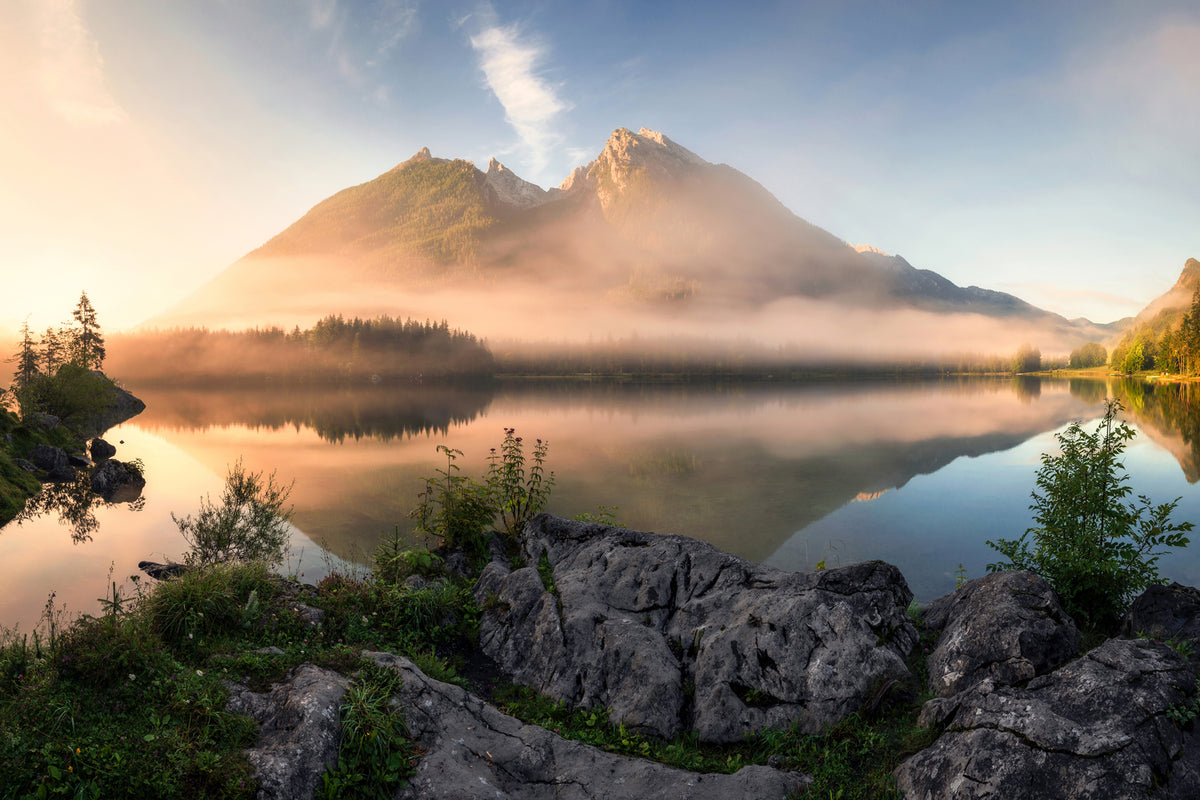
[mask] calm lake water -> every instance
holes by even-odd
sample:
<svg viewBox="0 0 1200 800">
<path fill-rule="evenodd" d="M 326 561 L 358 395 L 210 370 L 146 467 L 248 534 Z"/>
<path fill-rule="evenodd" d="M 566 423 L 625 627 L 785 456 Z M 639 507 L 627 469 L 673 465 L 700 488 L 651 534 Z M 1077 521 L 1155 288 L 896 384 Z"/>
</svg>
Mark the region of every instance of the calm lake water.
<svg viewBox="0 0 1200 800">
<path fill-rule="evenodd" d="M 1018 536 L 1030 523 L 1028 504 L 1040 455 L 1056 446 L 1053 436 L 1075 418 L 1097 419 L 1105 394 L 1121 396 L 1139 433 L 1124 459 L 1135 490 L 1161 502 L 1182 496 L 1176 519 L 1200 520 L 1200 388 L 1096 381 L 976 379 L 914 382 L 871 381 L 801 385 L 665 386 L 562 384 L 503 384 L 494 390 L 376 389 L 357 391 L 169 391 L 130 387 L 148 403 L 144 414 L 105 434 L 123 460 L 142 458 L 148 481 L 141 503 L 88 504 L 62 486 L 43 501 L 48 511 L 0 528 L 0 624 L 32 629 L 51 591 L 72 612 L 96 612 L 110 577 L 122 584 L 142 559 L 179 559 L 185 548 L 170 515 L 194 513 L 203 494 L 219 495 L 228 465 L 240 457 L 248 467 L 295 481 L 291 569 L 313 582 L 334 569 L 365 563 L 380 538 L 397 528 L 411 536 L 410 511 L 423 477 L 442 465 L 435 448 L 441 443 L 464 451 L 463 472 L 481 476 L 487 455 L 509 426 L 528 439 L 547 438 L 557 482 L 548 510 L 567 516 L 615 505 L 615 516 L 631 528 L 694 536 L 745 557 L 794 571 L 879 557 L 900 567 L 919 599 L 928 600 L 952 589 L 959 564 L 971 576 L 981 576 L 995 556 L 984 541 Z M 1193 548 L 1162 560 L 1166 577 L 1200 585 L 1200 537 Z"/>
</svg>

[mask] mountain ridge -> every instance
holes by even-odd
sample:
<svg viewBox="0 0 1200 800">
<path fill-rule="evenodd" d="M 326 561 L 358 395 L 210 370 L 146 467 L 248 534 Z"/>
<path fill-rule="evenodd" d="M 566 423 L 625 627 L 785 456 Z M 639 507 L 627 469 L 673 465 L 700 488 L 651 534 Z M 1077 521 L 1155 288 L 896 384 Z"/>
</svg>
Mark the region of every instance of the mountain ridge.
<svg viewBox="0 0 1200 800">
<path fill-rule="evenodd" d="M 790 211 L 762 185 L 729 165 L 708 161 L 658 131 L 617 128 L 594 159 L 572 171 L 559 186 L 545 189 L 520 177 L 492 157 L 485 172 L 468 160 L 434 157 L 427 147 L 370 181 L 344 189 L 316 204 L 303 217 L 233 264 L 173 310 L 153 320 L 159 324 L 210 324 L 240 301 L 229 296 L 252 294 L 273 304 L 257 311 L 361 312 L 347 299 L 356 286 L 371 284 L 402 295 L 465 288 L 482 291 L 523 282 L 529 289 L 566 291 L 574 302 L 645 309 L 647 314 L 687 308 L 760 309 L 786 298 L 865 309 L 911 309 L 938 315 L 967 314 L 1040 326 L 1053 336 L 1081 341 L 1112 334 L 1107 325 L 1068 320 L 1006 293 L 974 286 L 960 287 L 939 274 L 873 248 L 857 248 Z M 301 290 L 311 294 L 324 284 L 337 308 L 317 308 L 318 298 L 294 303 Z"/>
</svg>

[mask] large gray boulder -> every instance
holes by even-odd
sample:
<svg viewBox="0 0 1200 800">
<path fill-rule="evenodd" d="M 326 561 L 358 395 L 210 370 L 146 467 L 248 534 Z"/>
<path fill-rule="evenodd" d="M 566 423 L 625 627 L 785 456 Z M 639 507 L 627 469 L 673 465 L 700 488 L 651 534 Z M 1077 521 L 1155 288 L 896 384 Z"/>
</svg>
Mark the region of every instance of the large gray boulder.
<svg viewBox="0 0 1200 800">
<path fill-rule="evenodd" d="M 91 476 L 91 489 L 109 502 L 131 501 L 140 494 L 146 483 L 144 476 L 137 470 L 125 463 L 114 459 L 108 459 L 96 467 Z"/>
<path fill-rule="evenodd" d="M 276 685 L 266 694 L 253 693 L 243 686 L 233 686 L 226 709 L 253 717 L 260 725 L 258 741 L 246 754 L 260 785 L 258 796 L 261 800 L 289 800 L 314 797 L 327 768 L 337 763 L 340 739 L 340 707 L 350 682 L 341 674 L 309 664 L 304 664 L 295 668 L 284 683 Z"/>
<path fill-rule="evenodd" d="M 398 698 L 409 732 L 425 752 L 414 774 L 395 796 L 399 800 L 639 800 L 729 800 L 736 797 L 763 800 L 792 796 L 808 782 L 804 776 L 760 766 L 746 767 L 731 775 L 691 773 L 640 759 L 609 753 L 579 742 L 566 740 L 543 728 L 521 723 L 459 687 L 433 680 L 418 670 L 409 660 L 391 653 L 363 653 L 380 666 L 394 670 L 404 679 Z"/>
<path fill-rule="evenodd" d="M 936 699 L 927 703 L 922 715 L 923 723 L 944 722 L 948 730 L 930 747 L 911 757 L 897 769 L 898 788 L 910 800 L 1062 800 L 1120 800 L 1136 798 L 1200 798 L 1200 746 L 1190 724 L 1182 728 L 1167 712 L 1184 710 L 1196 702 L 1196 678 L 1184 658 L 1167 646 L 1149 641 L 1113 639 L 1051 674 L 1034 678 L 1025 688 L 999 687 L 986 679 L 950 699 Z"/>
<path fill-rule="evenodd" d="M 912 595 L 899 571 L 879 561 L 811 573 L 791 573 L 746 561 L 684 536 L 663 536 L 540 515 L 526 526 L 521 544 L 529 567 L 513 570 L 498 561 L 487 566 L 476 585 L 476 599 L 484 610 L 479 645 L 513 680 L 577 707 L 608 707 L 612 721 L 665 738 L 690 728 L 705 742 L 734 742 L 763 728 L 796 725 L 813 734 L 865 707 L 909 674 L 904 661 L 918 637 L 905 611 Z M 539 564 L 554 588 L 545 586 Z"/>
<path fill-rule="evenodd" d="M 69 466 L 69 456 L 62 448 L 44 444 L 36 444 L 31 452 L 29 460 L 42 470 L 51 471 Z"/>
<path fill-rule="evenodd" d="M 997 572 L 968 582 L 951 593 L 929 603 L 923 611 L 922 622 L 928 628 L 941 633 L 927 661 L 930 690 L 940 697 L 949 697 L 985 679 L 989 679 L 996 685 L 1016 684 L 1053 670 L 1076 656 L 1080 635 L 1073 621 L 1063 608 L 1056 594 L 1045 580 L 1031 571 Z"/>
<path fill-rule="evenodd" d="M 1151 585 L 1133 602 L 1122 623 L 1122 633 L 1127 636 L 1140 637 L 1191 643 L 1193 663 L 1200 657 L 1200 589 L 1171 582 L 1171 585 Z"/>
</svg>

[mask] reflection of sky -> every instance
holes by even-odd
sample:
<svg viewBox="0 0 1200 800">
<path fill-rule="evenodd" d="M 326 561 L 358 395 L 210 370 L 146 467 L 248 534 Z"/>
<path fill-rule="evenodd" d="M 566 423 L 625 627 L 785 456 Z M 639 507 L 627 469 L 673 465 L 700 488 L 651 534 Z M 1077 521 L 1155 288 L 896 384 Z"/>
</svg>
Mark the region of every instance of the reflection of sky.
<svg viewBox="0 0 1200 800">
<path fill-rule="evenodd" d="M 1037 436 L 1012 449 L 976 457 L 962 457 L 932 475 L 916 476 L 906 485 L 867 502 L 852 503 L 800 530 L 766 562 L 788 570 L 804 570 L 824 559 L 829 567 L 878 558 L 899 566 L 918 600 L 925 602 L 954 589 L 956 568 L 961 563 L 969 578 L 985 575 L 987 564 L 1000 560 L 999 554 L 985 544 L 987 540 L 1016 539 L 1033 523 L 1029 506 L 1041 455 L 1056 449 L 1055 430 Z M 1172 519 L 1200 523 L 1200 492 L 1186 481 L 1174 457 L 1142 434 L 1129 443 L 1124 460 L 1134 497 L 1145 493 L 1156 504 L 1182 498 Z M 1175 551 L 1160 560 L 1160 572 L 1168 579 L 1191 585 L 1200 584 L 1200 548 Z M 1085 430 L 1094 430 L 1094 424 L 1085 424 Z"/>
<path fill-rule="evenodd" d="M 558 476 L 549 510 L 568 516 L 610 505 L 630 528 L 693 535 L 739 555 L 793 569 L 879 557 L 899 566 L 920 598 L 928 599 L 952 588 L 958 563 L 975 577 L 996 557 L 984 540 L 1019 536 L 1029 522 L 1028 503 L 1040 454 L 1054 447 L 1053 432 L 1075 416 L 1094 417 L 1096 406 L 1047 381 L 1035 401 L 1017 396 L 1007 381 L 994 381 L 963 388 L 945 384 L 869 384 L 737 391 L 601 389 L 570 393 L 503 391 L 469 422 L 436 434 L 326 441 L 303 424 L 254 429 L 245 425 L 187 426 L 161 420 L 170 395 L 156 399 L 161 421 L 149 414 L 109 433 L 121 459 L 142 458 L 148 468 L 145 510 L 131 514 L 123 507 L 97 509 L 100 527 L 92 542 L 77 545 L 53 517 L 0 529 L 0 577 L 7 589 L 0 599 L 0 623 L 31 628 L 50 590 L 73 611 L 97 612 L 110 564 L 119 583 L 135 572 L 138 560 L 178 559 L 186 547 L 169 515 L 194 513 L 203 494 L 219 495 L 227 466 L 241 455 L 250 471 L 277 471 L 281 481 L 295 480 L 294 554 L 288 570 L 316 581 L 343 558 L 365 564 L 381 537 L 397 527 L 406 532 L 421 477 L 444 465 L 434 450 L 439 442 L 464 451 L 463 474 L 481 476 L 489 448 L 499 444 L 505 426 L 551 441 L 549 466 Z M 1145 436 L 1136 438 L 1125 459 L 1136 488 L 1160 502 L 1184 495 L 1176 518 L 1200 521 L 1200 488 L 1187 484 L 1173 456 Z M 1200 560 L 1186 553 L 1163 561 L 1166 575 L 1200 584 Z M 873 499 L 852 502 L 858 495 L 883 492 Z M 226 408 L 240 398 L 222 396 Z"/>
</svg>

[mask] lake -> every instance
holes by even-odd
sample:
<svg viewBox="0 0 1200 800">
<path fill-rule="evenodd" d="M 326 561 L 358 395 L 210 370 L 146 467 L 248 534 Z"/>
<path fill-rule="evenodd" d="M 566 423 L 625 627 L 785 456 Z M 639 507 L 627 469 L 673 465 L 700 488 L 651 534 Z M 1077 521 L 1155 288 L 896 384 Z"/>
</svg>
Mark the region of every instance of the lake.
<svg viewBox="0 0 1200 800">
<path fill-rule="evenodd" d="M 105 434 L 123 460 L 142 459 L 148 483 L 139 503 L 104 504 L 60 486 L 31 504 L 46 510 L 0 528 L 0 624 L 33 628 L 50 593 L 71 612 L 95 613 L 111 579 L 123 584 L 141 559 L 181 559 L 185 546 L 170 516 L 196 513 L 202 494 L 219 495 L 227 467 L 240 457 L 248 468 L 294 481 L 292 553 L 286 568 L 313 582 L 332 570 L 365 565 L 380 538 L 397 529 L 411 538 L 410 510 L 425 477 L 444 464 L 435 451 L 439 443 L 461 450 L 463 473 L 480 476 L 505 427 L 550 442 L 549 465 L 558 478 L 548 510 L 567 516 L 614 506 L 616 518 L 632 528 L 690 535 L 752 560 L 795 571 L 877 558 L 899 565 L 919 600 L 931 599 L 952 589 L 960 563 L 968 576 L 981 576 L 995 556 L 985 540 L 1018 537 L 1030 523 L 1029 498 L 1040 456 L 1072 419 L 1096 420 L 1107 394 L 1121 397 L 1139 434 L 1125 454 L 1133 488 L 1159 502 L 1182 497 L 1175 519 L 1200 521 L 1200 390 L 1190 386 L 1080 380 L 979 378 L 918 381 L 815 382 L 808 384 L 660 385 L 560 382 L 507 382 L 485 389 L 371 387 L 353 391 L 303 390 L 192 391 L 129 387 L 148 404 L 145 413 Z M 1200 539 L 1194 548 L 1164 558 L 1161 569 L 1168 578 L 1200 585 Z"/>
</svg>

